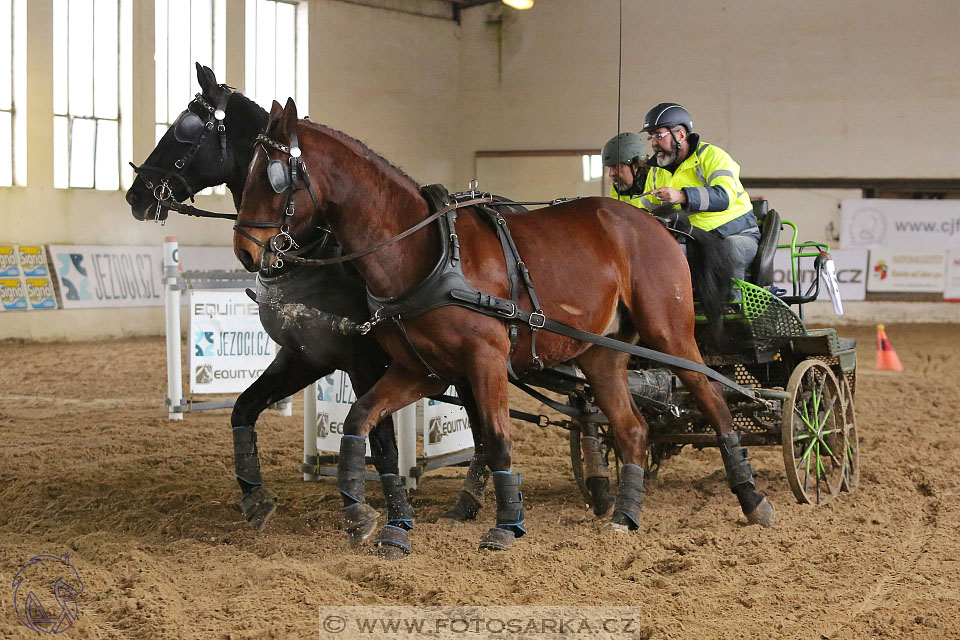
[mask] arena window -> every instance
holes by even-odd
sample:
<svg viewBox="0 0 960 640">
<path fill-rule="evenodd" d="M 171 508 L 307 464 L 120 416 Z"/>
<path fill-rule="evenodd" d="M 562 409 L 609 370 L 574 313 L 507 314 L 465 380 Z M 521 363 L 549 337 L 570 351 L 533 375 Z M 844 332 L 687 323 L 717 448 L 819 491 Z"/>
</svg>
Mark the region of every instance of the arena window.
<svg viewBox="0 0 960 640">
<path fill-rule="evenodd" d="M 132 172 L 126 165 L 132 157 L 132 118 L 120 118 L 132 110 L 131 78 L 132 34 L 131 0 L 53 0 L 54 140 L 54 187 L 59 188 L 94 188 L 100 190 L 117 190 L 132 183 Z"/>
<path fill-rule="evenodd" d="M 598 154 L 582 155 L 583 173 L 583 182 L 592 182 L 603 178 L 603 169 L 601 155 Z"/>
<path fill-rule="evenodd" d="M 156 121 L 155 132 L 157 143 L 198 90 L 196 79 L 195 62 L 208 65 L 222 81 L 226 74 L 226 0 L 155 0 Z M 225 194 L 226 188 L 222 185 L 200 191 L 198 195 Z"/>
<path fill-rule="evenodd" d="M 0 187 L 26 186 L 25 142 L 25 117 L 18 117 L 18 107 L 22 109 L 25 95 L 26 70 L 25 61 L 26 35 L 26 0 L 0 0 L 0 66 L 0 151 Z"/>
<path fill-rule="evenodd" d="M 308 3 L 285 0 L 246 0 L 246 32 L 245 43 L 246 95 L 268 110 L 274 98 L 283 104 L 288 96 L 295 99 L 301 118 L 309 113 L 308 92 Z"/>
</svg>

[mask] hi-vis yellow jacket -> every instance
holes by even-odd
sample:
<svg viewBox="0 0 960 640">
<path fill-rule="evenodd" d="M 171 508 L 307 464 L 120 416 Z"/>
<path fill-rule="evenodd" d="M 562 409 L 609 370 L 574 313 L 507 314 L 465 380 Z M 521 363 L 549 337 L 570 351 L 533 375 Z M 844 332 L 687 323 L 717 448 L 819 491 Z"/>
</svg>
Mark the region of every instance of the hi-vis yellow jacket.
<svg viewBox="0 0 960 640">
<path fill-rule="evenodd" d="M 753 211 L 749 196 L 740 182 L 740 166 L 722 149 L 697 139 L 695 152 L 685 159 L 673 174 L 661 167 L 653 167 L 647 175 L 644 192 L 663 187 L 671 187 L 685 191 L 687 202 L 683 209 L 688 212 L 691 224 L 707 231 L 715 229 Z M 654 195 L 640 197 L 638 207 L 650 211 L 662 204 Z M 755 221 L 749 226 L 756 227 Z"/>
</svg>

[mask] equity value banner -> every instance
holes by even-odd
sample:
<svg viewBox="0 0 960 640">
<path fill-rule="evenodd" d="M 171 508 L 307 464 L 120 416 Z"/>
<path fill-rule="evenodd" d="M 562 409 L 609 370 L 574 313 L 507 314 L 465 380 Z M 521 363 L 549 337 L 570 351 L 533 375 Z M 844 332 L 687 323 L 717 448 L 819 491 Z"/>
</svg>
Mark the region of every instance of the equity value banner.
<svg viewBox="0 0 960 640">
<path fill-rule="evenodd" d="M 473 448 L 474 444 L 471 430 L 465 409 L 459 406 L 426 399 L 423 408 L 423 418 L 424 432 L 423 436 L 424 456 L 431 457 L 446 454 Z M 456 396 L 455 388 L 451 386 L 445 391 L 446 395 Z"/>
<path fill-rule="evenodd" d="M 318 451 L 340 453 L 340 441 L 343 434 L 343 424 L 352 404 L 357 400 L 349 377 L 345 372 L 338 370 L 318 380 L 316 384 L 317 402 L 316 427 L 316 442 Z M 368 436 L 366 447 L 366 456 L 371 455 L 370 445 Z"/>
</svg>

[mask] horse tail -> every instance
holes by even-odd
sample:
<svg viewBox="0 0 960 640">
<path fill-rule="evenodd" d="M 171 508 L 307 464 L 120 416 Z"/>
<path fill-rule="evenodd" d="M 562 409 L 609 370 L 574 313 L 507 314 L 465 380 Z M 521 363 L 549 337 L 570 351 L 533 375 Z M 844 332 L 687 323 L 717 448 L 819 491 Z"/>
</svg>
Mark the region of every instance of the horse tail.
<svg viewBox="0 0 960 640">
<path fill-rule="evenodd" d="M 723 249 L 723 239 L 692 225 L 689 232 L 694 242 L 687 242 L 687 256 L 690 267 L 693 285 L 699 295 L 699 302 L 710 327 L 712 336 L 718 347 L 723 347 L 725 340 L 723 321 L 723 306 L 730 298 L 732 289 L 733 264 L 730 255 Z"/>
</svg>

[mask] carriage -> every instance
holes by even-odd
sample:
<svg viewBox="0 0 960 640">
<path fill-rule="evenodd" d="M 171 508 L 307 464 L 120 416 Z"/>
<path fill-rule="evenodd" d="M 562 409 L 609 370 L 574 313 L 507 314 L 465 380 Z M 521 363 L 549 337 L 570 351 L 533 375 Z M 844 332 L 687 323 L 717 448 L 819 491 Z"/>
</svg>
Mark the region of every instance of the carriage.
<svg viewBox="0 0 960 640">
<path fill-rule="evenodd" d="M 747 281 L 737 281 L 738 300 L 731 302 L 725 314 L 725 327 L 731 343 L 722 350 L 713 346 L 707 335 L 705 317 L 697 317 L 697 338 L 705 364 L 757 393 L 756 403 L 730 392 L 726 397 L 744 445 L 781 446 L 787 479 L 799 504 L 825 504 L 844 491 L 851 492 L 857 487 L 859 471 L 859 444 L 855 418 L 856 362 L 855 339 L 839 337 L 834 328 L 808 329 L 803 322 L 803 305 L 817 298 L 829 250 L 825 243 L 798 242 L 796 224 L 783 220 L 764 200 L 753 203 L 761 231 L 760 246 Z M 654 475 L 665 459 L 677 454 L 686 444 L 698 448 L 717 446 L 716 435 L 670 370 L 655 367 L 640 358 L 632 358 L 627 377 L 635 401 L 645 412 L 650 428 L 647 472 Z M 573 418 L 555 423 L 569 431 L 571 462 L 578 485 L 589 504 L 593 499 L 586 482 L 589 477 L 607 477 L 610 463 L 618 467 L 616 447 L 607 423 Z M 525 383 L 567 396 L 569 406 L 582 416 L 599 415 L 585 381 L 571 365 L 562 365 L 531 375 Z M 792 290 L 788 295 L 775 295 L 771 290 L 773 283 L 773 256 L 778 248 L 791 251 Z M 802 262 L 812 260 L 816 276 L 804 292 L 798 276 Z M 790 229 L 789 241 L 778 245 L 783 227 Z"/>
</svg>

